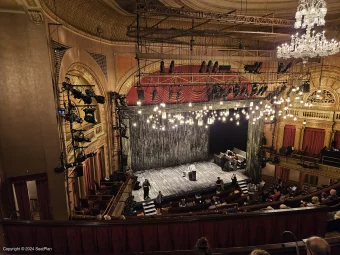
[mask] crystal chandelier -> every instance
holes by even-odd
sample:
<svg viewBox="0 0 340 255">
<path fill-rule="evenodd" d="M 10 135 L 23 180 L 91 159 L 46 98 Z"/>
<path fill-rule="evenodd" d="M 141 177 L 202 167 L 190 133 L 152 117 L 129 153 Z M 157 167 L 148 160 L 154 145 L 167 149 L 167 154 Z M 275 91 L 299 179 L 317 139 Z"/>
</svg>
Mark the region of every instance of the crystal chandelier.
<svg viewBox="0 0 340 255">
<path fill-rule="evenodd" d="M 301 28 L 312 27 L 315 25 L 320 26 L 324 26 L 325 24 L 325 19 L 324 19 L 327 12 L 326 3 L 324 0 L 301 0 L 301 1 L 297 9 L 296 15 L 295 16 L 296 20 L 295 25 L 294 24 L 295 29 Z"/>
<path fill-rule="evenodd" d="M 319 56 L 322 57 L 335 54 L 339 52 L 339 43 L 333 39 L 331 41 L 327 41 L 324 32 L 320 33 L 316 33 L 312 29 L 314 25 L 318 26 L 325 25 L 325 17 L 327 10 L 325 1 L 321 0 L 301 0 L 300 4 L 297 9 L 296 16 L 295 28 L 306 28 L 306 33 L 300 36 L 297 34 L 292 36 L 290 44 L 286 43 L 282 45 L 277 47 L 277 58 L 302 58 L 304 63 L 306 63 L 308 58 L 311 58 Z"/>
</svg>

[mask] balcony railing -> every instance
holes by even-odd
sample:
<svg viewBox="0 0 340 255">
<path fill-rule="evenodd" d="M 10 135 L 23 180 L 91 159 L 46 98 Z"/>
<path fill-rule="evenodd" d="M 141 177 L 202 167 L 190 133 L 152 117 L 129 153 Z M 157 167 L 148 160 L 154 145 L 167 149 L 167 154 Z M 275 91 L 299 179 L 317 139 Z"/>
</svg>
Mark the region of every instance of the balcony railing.
<svg viewBox="0 0 340 255">
<path fill-rule="evenodd" d="M 340 112 L 328 111 L 324 111 L 308 109 L 290 109 L 292 110 L 288 110 L 288 114 L 292 114 L 297 117 L 303 119 L 310 119 L 319 120 L 334 121 L 340 121 Z M 334 117 L 335 115 L 335 119 Z"/>
</svg>

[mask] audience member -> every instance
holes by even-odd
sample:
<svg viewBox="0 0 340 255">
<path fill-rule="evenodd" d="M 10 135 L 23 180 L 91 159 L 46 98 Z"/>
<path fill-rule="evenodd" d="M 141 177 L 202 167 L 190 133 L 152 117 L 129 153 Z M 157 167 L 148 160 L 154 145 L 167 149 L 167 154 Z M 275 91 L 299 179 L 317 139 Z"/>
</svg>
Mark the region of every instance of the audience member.
<svg viewBox="0 0 340 255">
<path fill-rule="evenodd" d="M 307 254 L 308 255 L 330 255 L 330 247 L 326 240 L 320 237 L 313 236 L 313 237 L 308 238 L 306 242 Z"/>
<path fill-rule="evenodd" d="M 331 201 L 338 199 L 337 198 L 337 193 L 335 189 L 331 189 L 330 192 L 330 196 L 328 196 L 328 200 Z"/>
<path fill-rule="evenodd" d="M 315 196 L 313 196 L 312 199 L 312 204 L 315 205 L 320 205 L 319 197 Z"/>
<path fill-rule="evenodd" d="M 282 204 L 280 205 L 280 209 L 290 209 L 290 207 L 286 206 L 288 205 Z"/>
<path fill-rule="evenodd" d="M 102 214 L 98 214 L 97 216 L 96 214 L 96 220 L 102 220 Z"/>
<path fill-rule="evenodd" d="M 335 220 L 340 219 L 340 211 L 337 211 L 334 216 L 334 218 Z"/>
<path fill-rule="evenodd" d="M 326 192 L 322 192 L 321 197 L 321 202 L 324 203 L 325 203 L 329 202 L 328 197 Z"/>
<path fill-rule="evenodd" d="M 104 215 L 103 219 L 104 217 L 104 220 L 111 220 L 111 216 L 107 215 Z"/>
<path fill-rule="evenodd" d="M 250 255 L 270 255 L 267 251 L 259 249 L 256 249 L 252 251 Z"/>
<path fill-rule="evenodd" d="M 142 185 L 143 186 L 144 194 L 144 199 L 146 199 L 144 200 L 149 199 L 149 190 L 151 187 L 150 183 L 149 183 L 148 179 L 145 179 L 145 180 Z"/>
<path fill-rule="evenodd" d="M 198 240 L 194 248 L 194 254 L 199 255 L 210 255 L 212 254 L 210 248 L 210 246 L 207 239 L 204 237 L 203 237 L 199 239 Z"/>
</svg>

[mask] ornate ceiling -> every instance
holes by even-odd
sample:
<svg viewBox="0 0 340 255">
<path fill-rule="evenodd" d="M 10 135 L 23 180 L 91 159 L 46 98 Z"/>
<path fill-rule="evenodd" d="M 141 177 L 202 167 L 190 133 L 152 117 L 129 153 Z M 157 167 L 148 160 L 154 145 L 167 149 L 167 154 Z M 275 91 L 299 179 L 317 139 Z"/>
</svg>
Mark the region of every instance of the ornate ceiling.
<svg viewBox="0 0 340 255">
<path fill-rule="evenodd" d="M 127 37 L 128 26 L 134 22 L 135 16 L 136 0 L 40 0 L 43 10 L 50 16 L 56 19 L 55 14 L 59 22 L 61 22 L 66 26 L 75 31 L 91 37 L 98 37 L 98 26 L 103 30 L 102 38 L 112 41 L 129 41 L 134 42 L 136 38 Z M 297 0 L 229 0 L 221 0 L 217 1 L 205 0 L 151 0 L 154 5 L 176 8 L 183 8 L 187 10 L 220 13 L 224 14 L 233 11 L 233 14 L 287 19 L 294 20 L 295 12 L 298 4 Z M 269 42 L 281 42 L 290 40 L 289 35 L 294 31 L 293 27 L 274 28 L 274 35 L 269 35 L 272 31 L 272 27 L 262 28 L 252 25 L 238 24 L 236 29 L 234 23 L 229 23 L 230 28 L 223 30 L 233 39 L 238 40 L 249 41 L 249 45 L 256 43 L 261 48 L 260 44 L 265 45 Z M 328 12 L 326 18 L 326 24 L 327 36 L 333 38 L 338 35 L 338 24 L 340 27 L 340 1 L 336 0 L 327 0 Z M 172 17 L 160 24 L 162 29 L 189 29 L 192 23 L 179 18 L 175 19 Z M 205 24 L 198 29 L 205 30 L 211 28 L 220 29 L 221 27 L 209 21 L 209 24 Z M 160 17 L 153 17 L 148 20 L 150 26 L 157 23 Z M 204 40 L 195 37 L 196 42 Z"/>
</svg>

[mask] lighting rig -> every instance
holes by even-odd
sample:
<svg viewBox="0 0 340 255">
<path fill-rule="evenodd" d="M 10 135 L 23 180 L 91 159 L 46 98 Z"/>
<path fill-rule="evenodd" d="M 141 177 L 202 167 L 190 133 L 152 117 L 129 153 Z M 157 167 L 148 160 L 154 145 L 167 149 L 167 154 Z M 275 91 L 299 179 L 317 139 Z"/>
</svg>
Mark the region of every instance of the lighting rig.
<svg viewBox="0 0 340 255">
<path fill-rule="evenodd" d="M 88 147 L 83 145 L 92 141 L 90 139 L 85 137 L 84 130 L 74 128 L 74 123 L 82 124 L 84 120 L 89 123 L 94 124 L 98 123 L 95 116 L 96 106 L 92 104 L 94 98 L 98 104 L 105 104 L 105 97 L 98 95 L 96 95 L 92 89 L 88 89 L 89 85 L 75 85 L 71 84 L 69 78 L 65 78 L 65 82 L 62 83 L 62 89 L 60 93 L 66 92 L 67 96 L 67 100 L 64 103 L 64 108 L 59 108 L 58 111 L 59 115 L 69 124 L 69 128 L 71 135 L 71 142 L 73 150 L 74 156 L 74 162 L 68 164 L 63 152 L 61 153 L 60 160 L 60 166 L 54 169 L 56 173 L 63 173 L 67 170 L 71 168 L 75 167 L 79 170 L 80 167 L 82 173 L 82 163 L 88 158 L 92 157 L 97 154 L 93 152 L 86 155 L 84 149 Z M 84 103 L 84 105 L 78 105 L 74 104 L 71 100 L 71 96 L 76 99 L 78 99 Z M 85 115 L 84 119 L 81 118 L 78 113 L 79 107 L 84 111 Z M 85 90 L 84 87 L 88 87 Z"/>
<path fill-rule="evenodd" d="M 116 92 L 112 92 L 111 95 L 111 101 L 114 105 L 114 110 L 113 108 L 112 113 L 115 113 L 112 119 L 116 118 L 115 119 L 115 122 L 113 126 L 113 130 L 118 131 L 119 146 L 118 150 L 119 162 L 120 173 L 124 171 L 124 166 L 128 165 L 127 164 L 127 156 L 128 155 L 124 154 L 123 147 L 123 139 L 130 139 L 127 135 L 127 126 L 124 122 L 125 120 L 130 119 L 130 117 L 127 112 L 128 108 L 126 102 L 126 96 L 120 94 Z M 153 93 L 153 97 L 156 96 L 157 92 L 158 91 L 154 90 L 155 94 L 155 96 Z M 140 93 L 139 95 L 140 99 L 144 93 Z"/>
</svg>

